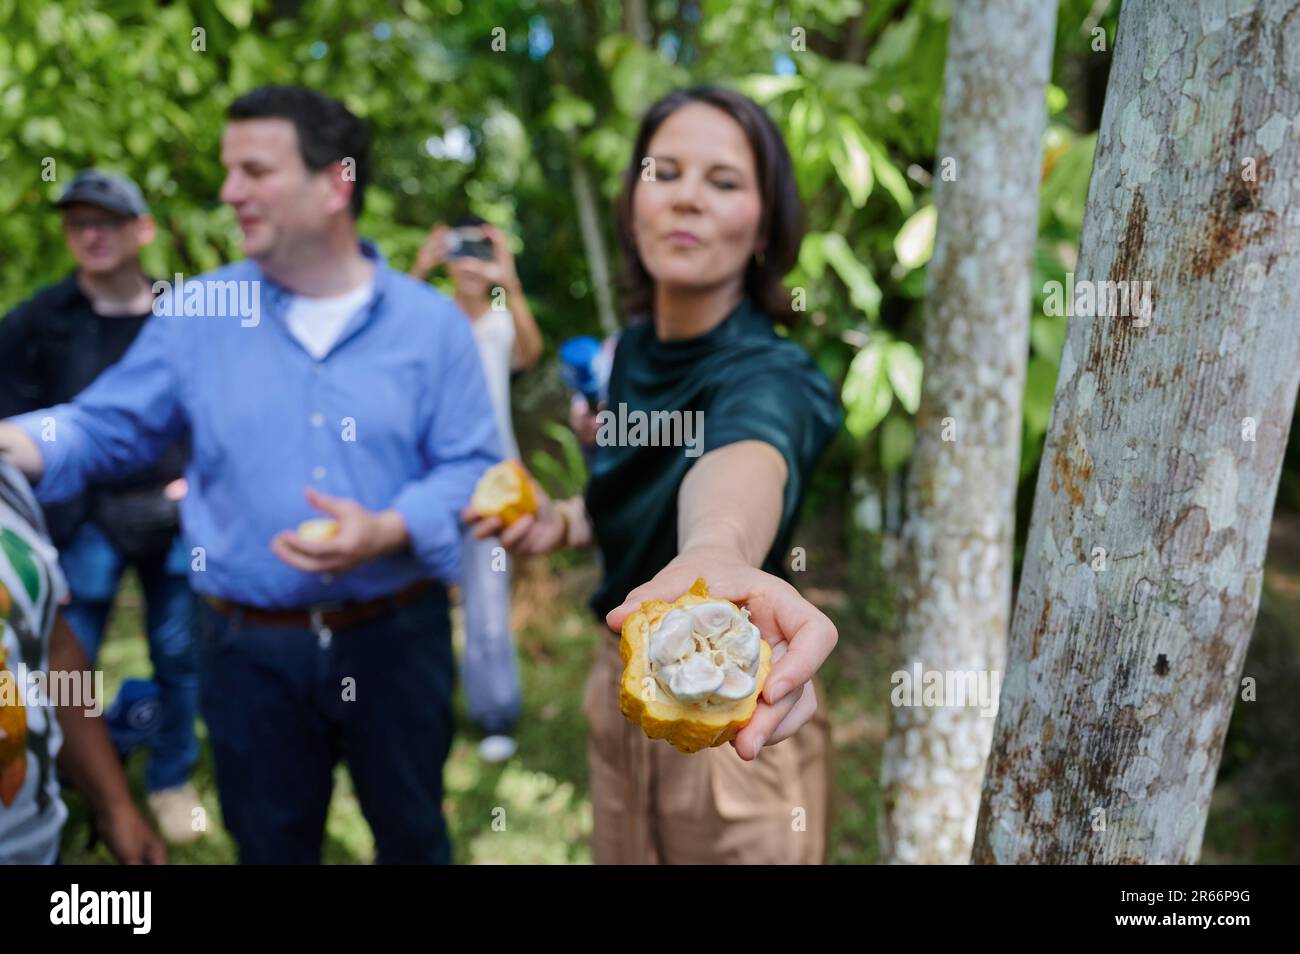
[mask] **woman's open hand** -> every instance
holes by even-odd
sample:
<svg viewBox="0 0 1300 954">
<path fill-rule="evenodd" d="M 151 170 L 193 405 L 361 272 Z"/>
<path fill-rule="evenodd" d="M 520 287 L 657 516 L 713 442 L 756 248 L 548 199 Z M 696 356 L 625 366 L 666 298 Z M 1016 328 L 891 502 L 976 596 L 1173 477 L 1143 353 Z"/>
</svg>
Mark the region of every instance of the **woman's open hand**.
<svg viewBox="0 0 1300 954">
<path fill-rule="evenodd" d="M 811 680 L 836 644 L 839 635 L 831 620 L 785 581 L 745 563 L 728 550 L 701 548 L 681 553 L 650 581 L 633 590 L 619 607 L 605 617 L 610 629 L 620 633 L 624 620 L 639 607 L 641 601 L 655 599 L 674 601 L 687 591 L 697 578 L 705 578 L 711 597 L 726 599 L 746 607 L 764 640 L 772 647 L 772 665 L 752 718 L 731 743 L 743 760 L 754 760 L 764 745 L 772 745 L 789 737 L 814 715 L 818 704 Z"/>
</svg>

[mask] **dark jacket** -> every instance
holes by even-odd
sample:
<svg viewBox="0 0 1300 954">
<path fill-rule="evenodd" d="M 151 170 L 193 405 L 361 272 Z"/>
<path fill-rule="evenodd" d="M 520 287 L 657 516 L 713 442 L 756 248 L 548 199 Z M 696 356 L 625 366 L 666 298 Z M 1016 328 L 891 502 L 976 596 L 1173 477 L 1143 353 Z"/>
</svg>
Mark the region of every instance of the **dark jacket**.
<svg viewBox="0 0 1300 954">
<path fill-rule="evenodd" d="M 77 283 L 75 273 L 16 306 L 0 322 L 0 418 L 65 403 L 82 391 L 102 372 L 122 358 L 150 315 L 108 316 L 98 315 Z M 61 546 L 93 511 L 115 493 L 160 488 L 183 474 L 189 451 L 187 439 L 169 449 L 155 465 L 121 478 L 98 483 L 78 498 L 44 508 L 52 540 Z"/>
</svg>

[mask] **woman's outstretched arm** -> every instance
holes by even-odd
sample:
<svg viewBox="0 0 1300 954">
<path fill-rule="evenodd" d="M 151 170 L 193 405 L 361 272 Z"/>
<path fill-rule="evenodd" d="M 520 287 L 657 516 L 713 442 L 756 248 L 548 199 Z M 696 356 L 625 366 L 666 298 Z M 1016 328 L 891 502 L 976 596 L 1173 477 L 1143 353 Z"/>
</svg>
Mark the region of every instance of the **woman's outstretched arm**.
<svg viewBox="0 0 1300 954">
<path fill-rule="evenodd" d="M 679 490 L 679 555 L 649 582 L 632 591 L 621 606 L 607 614 L 607 623 L 615 632 L 644 599 L 676 600 L 699 577 L 705 578 L 711 595 L 745 604 L 762 635 L 773 647 L 773 664 L 753 717 L 732 743 L 743 760 L 756 759 L 763 746 L 785 740 L 813 716 L 818 702 L 811 681 L 834 647 L 839 636 L 833 622 L 788 583 L 758 568 L 771 546 L 779 526 L 787 471 L 783 456 L 769 444 L 755 440 L 737 442 L 707 453 L 691 470 Z"/>
</svg>

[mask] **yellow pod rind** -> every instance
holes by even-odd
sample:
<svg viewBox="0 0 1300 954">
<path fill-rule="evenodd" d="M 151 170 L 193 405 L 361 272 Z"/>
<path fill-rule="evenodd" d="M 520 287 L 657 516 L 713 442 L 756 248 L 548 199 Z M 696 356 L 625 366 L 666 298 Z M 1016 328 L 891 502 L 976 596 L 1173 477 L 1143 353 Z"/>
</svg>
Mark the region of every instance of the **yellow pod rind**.
<svg viewBox="0 0 1300 954">
<path fill-rule="evenodd" d="M 331 518 L 313 518 L 304 521 L 298 525 L 296 532 L 302 539 L 313 542 L 319 542 L 330 539 L 336 535 L 339 529 L 337 521 Z"/>
<path fill-rule="evenodd" d="M 760 641 L 760 657 L 754 693 L 726 707 L 706 709 L 695 706 L 683 706 L 666 698 L 666 693 L 656 692 L 650 700 L 643 698 L 646 678 L 653 679 L 647 668 L 649 636 L 665 614 L 675 607 L 685 607 L 710 600 L 706 582 L 701 578 L 696 580 L 688 592 L 672 603 L 661 600 L 643 601 L 640 609 L 629 615 L 623 624 L 620 642 L 620 655 L 624 668 L 620 686 L 620 708 L 625 717 L 642 728 L 649 738 L 666 740 L 681 752 L 691 753 L 730 742 L 751 719 L 770 669 L 771 648 L 765 639 Z"/>
<path fill-rule="evenodd" d="M 515 460 L 507 460 L 493 466 L 485 472 L 476 486 L 471 501 L 474 510 L 482 516 L 498 517 L 506 527 L 522 516 L 534 514 L 537 509 L 537 502 L 529 476 L 522 464 Z"/>
</svg>

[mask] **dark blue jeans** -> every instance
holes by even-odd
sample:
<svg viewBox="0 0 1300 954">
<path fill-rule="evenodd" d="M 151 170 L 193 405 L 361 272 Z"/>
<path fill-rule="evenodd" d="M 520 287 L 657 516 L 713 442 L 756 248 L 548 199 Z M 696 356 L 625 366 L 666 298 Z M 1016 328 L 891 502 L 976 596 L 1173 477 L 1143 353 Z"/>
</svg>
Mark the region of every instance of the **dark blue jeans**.
<svg viewBox="0 0 1300 954">
<path fill-rule="evenodd" d="M 195 620 L 196 599 L 188 583 L 188 553 L 179 535 L 166 555 L 134 564 L 144 593 L 147 632 L 154 677 L 161 690 L 161 726 L 153 742 L 147 777 L 148 788 L 155 791 L 185 784 L 198 757 L 198 745 L 195 733 L 199 686 L 192 636 Z M 106 632 L 107 621 L 126 563 L 95 523 L 84 523 L 60 553 L 60 562 L 73 599 L 62 612 L 93 665 Z"/>
<path fill-rule="evenodd" d="M 218 789 L 225 824 L 237 843 L 241 863 L 319 864 L 335 766 L 341 757 L 347 762 L 361 809 L 374 835 L 379 863 L 450 863 L 450 842 L 442 810 L 442 769 L 450 750 L 453 732 L 452 693 L 454 678 L 447 591 L 437 583 L 419 599 L 380 618 L 336 631 L 326 641 L 311 630 L 249 624 L 240 615 L 226 616 L 202 602 L 198 631 L 202 708 L 215 760 Z"/>
</svg>

